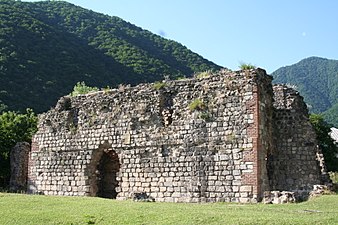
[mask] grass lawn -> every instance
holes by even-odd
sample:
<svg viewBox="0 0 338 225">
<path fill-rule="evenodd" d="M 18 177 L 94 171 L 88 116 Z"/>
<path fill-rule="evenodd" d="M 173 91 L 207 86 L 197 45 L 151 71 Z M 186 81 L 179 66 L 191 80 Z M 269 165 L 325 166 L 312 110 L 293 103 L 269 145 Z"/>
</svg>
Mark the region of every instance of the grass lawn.
<svg viewBox="0 0 338 225">
<path fill-rule="evenodd" d="M 213 203 L 197 204 L 191 203 L 187 204 L 183 203 L 156 203 L 125 201 L 86 197 L 69 197 L 26 195 L 16 194 L 0 193 L 0 224 L 93 224 L 338 224 L 338 195 L 327 195 L 315 198 L 306 202 L 294 204 L 278 205 L 250 204 L 218 203 Z"/>
</svg>

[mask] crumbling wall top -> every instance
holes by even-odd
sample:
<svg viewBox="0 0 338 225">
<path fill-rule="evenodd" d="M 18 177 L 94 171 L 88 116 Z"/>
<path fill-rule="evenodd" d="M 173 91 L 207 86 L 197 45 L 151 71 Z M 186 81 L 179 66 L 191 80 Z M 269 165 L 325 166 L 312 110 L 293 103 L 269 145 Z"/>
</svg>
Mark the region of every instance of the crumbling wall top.
<svg viewBox="0 0 338 225">
<path fill-rule="evenodd" d="M 266 87 L 271 86 L 272 77 L 266 74 L 265 70 L 258 68 L 258 69 L 235 71 L 231 71 L 224 69 L 201 78 L 193 78 L 178 80 L 169 80 L 163 81 L 160 89 L 151 83 L 145 83 L 132 87 L 129 85 L 122 85 L 118 88 L 91 93 L 72 97 L 68 96 L 61 97 L 54 108 L 47 112 L 39 115 L 39 131 L 68 131 L 72 126 L 76 126 L 78 121 L 78 113 L 82 108 L 89 113 L 92 118 L 94 114 L 98 115 L 106 113 L 108 110 L 112 110 L 110 105 L 120 105 L 121 107 L 132 106 L 128 103 L 131 101 L 140 103 L 146 101 L 150 104 L 158 104 L 157 102 L 163 93 L 170 95 L 175 95 L 178 93 L 187 93 L 181 96 L 189 101 L 197 93 L 202 97 L 211 91 L 220 90 L 227 90 L 228 95 L 236 96 L 241 89 L 246 88 L 246 91 L 252 91 L 252 86 L 259 84 Z M 141 103 L 136 107 L 142 107 Z"/>
<path fill-rule="evenodd" d="M 308 112 L 307 107 L 304 101 L 303 102 L 303 98 L 298 91 L 283 84 L 278 84 L 273 86 L 274 98 L 274 105 L 273 103 L 274 108 L 281 110 L 284 109 L 288 110 L 292 109 L 296 109 L 301 110 L 300 112 L 307 114 Z"/>
</svg>

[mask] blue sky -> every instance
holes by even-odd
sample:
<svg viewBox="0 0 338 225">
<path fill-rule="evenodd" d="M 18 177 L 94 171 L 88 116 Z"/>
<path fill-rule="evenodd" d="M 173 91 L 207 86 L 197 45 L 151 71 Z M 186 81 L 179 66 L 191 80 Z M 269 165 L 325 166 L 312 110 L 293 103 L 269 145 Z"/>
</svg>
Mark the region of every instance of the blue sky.
<svg viewBox="0 0 338 225">
<path fill-rule="evenodd" d="M 240 62 L 250 63 L 266 69 L 270 73 L 282 66 L 294 64 L 304 58 L 312 56 L 316 56 L 334 59 L 338 59 L 338 0 L 286 0 L 280 1 L 256 0 L 67 0 L 72 3 L 94 11 L 118 17 L 150 31 L 179 42 L 200 55 L 222 66 L 232 69 L 237 69 Z"/>
</svg>

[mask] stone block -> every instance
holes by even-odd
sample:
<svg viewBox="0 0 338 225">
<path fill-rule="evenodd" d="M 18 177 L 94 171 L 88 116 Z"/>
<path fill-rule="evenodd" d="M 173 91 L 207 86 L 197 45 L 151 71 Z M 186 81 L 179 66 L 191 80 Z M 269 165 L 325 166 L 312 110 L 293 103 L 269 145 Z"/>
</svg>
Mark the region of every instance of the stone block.
<svg viewBox="0 0 338 225">
<path fill-rule="evenodd" d="M 218 178 L 218 176 L 208 176 L 208 180 L 212 181 L 216 181 Z"/>
<path fill-rule="evenodd" d="M 216 186 L 216 192 L 225 192 L 225 187 L 223 186 Z"/>
<path fill-rule="evenodd" d="M 158 188 L 160 189 L 160 193 L 163 193 L 167 191 L 167 187 L 165 186 L 166 187 L 162 187 Z"/>
<path fill-rule="evenodd" d="M 171 196 L 171 197 L 176 198 L 180 198 L 181 197 L 181 193 L 179 192 L 173 192 Z"/>
</svg>

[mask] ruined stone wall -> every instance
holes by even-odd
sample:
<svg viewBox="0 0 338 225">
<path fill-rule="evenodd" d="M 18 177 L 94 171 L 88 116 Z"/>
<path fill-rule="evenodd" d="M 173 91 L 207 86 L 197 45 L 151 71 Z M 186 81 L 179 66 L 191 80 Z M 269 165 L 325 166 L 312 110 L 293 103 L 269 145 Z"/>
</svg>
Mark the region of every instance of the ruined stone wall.
<svg viewBox="0 0 338 225">
<path fill-rule="evenodd" d="M 270 137 L 269 117 L 272 106 L 272 96 L 271 77 L 266 75 L 262 69 L 243 72 L 232 72 L 222 71 L 217 75 L 208 78 L 171 81 L 156 85 L 150 84 L 142 84 L 135 87 L 122 87 L 118 89 L 70 98 L 66 96 L 60 100 L 55 108 L 39 117 L 39 130 L 33 139 L 29 169 L 29 191 L 52 195 L 82 195 L 108 197 L 122 199 L 132 198 L 136 193 L 146 193 L 157 201 L 178 202 L 187 202 L 214 201 L 255 202 L 261 198 L 263 189 L 267 188 L 267 171 L 264 163 L 271 144 L 266 138 Z"/>
<path fill-rule="evenodd" d="M 311 190 L 313 184 L 321 184 L 321 169 L 316 157 L 320 155 L 315 138 L 315 134 L 309 122 L 306 106 L 297 92 L 284 86 L 276 86 L 272 90 L 271 79 L 261 68 L 256 70 L 231 72 L 225 70 L 207 78 L 182 80 L 153 84 L 142 84 L 135 87 L 126 87 L 74 97 L 64 97 L 59 100 L 55 108 L 39 116 L 38 132 L 33 138 L 29 164 L 29 192 L 53 195 L 67 195 L 96 196 L 109 198 L 128 199 L 137 196 L 149 196 L 156 201 L 177 202 L 213 202 L 217 201 L 238 202 L 256 202 L 261 200 L 264 191 L 277 190 L 285 191 L 302 190 Z"/>
<path fill-rule="evenodd" d="M 277 85 L 273 87 L 274 93 L 274 113 L 273 117 L 274 135 L 274 148 L 270 155 L 269 164 L 269 171 L 271 186 L 272 190 L 312 190 L 314 184 L 322 184 L 321 175 L 321 169 L 317 158 L 320 153 L 317 145 L 315 132 L 309 121 L 307 108 L 302 98 L 297 91 L 282 85 Z"/>
<path fill-rule="evenodd" d="M 11 173 L 10 182 L 10 190 L 13 191 L 21 191 L 26 189 L 27 185 L 28 166 L 27 168 L 29 158 L 29 154 L 31 147 L 29 143 L 25 142 L 19 142 L 11 149 L 10 156 Z"/>
</svg>

